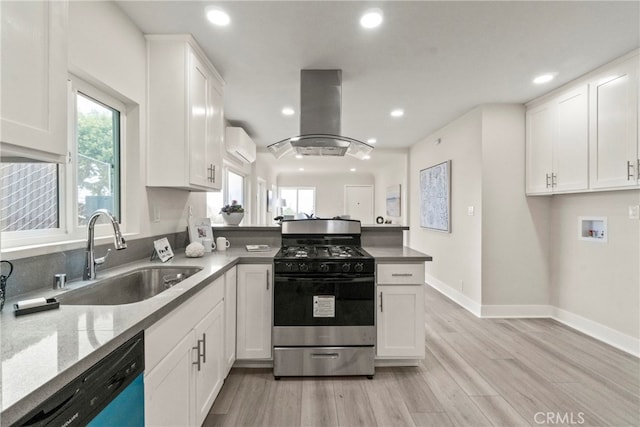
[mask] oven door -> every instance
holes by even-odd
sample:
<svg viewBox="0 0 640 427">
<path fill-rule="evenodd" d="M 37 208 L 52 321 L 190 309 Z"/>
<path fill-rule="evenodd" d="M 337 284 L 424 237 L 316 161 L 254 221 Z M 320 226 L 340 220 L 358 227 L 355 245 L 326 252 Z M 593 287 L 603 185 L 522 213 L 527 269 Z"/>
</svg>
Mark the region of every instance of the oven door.
<svg viewBox="0 0 640 427">
<path fill-rule="evenodd" d="M 373 277 L 344 277 L 330 278 L 325 276 L 321 277 L 284 277 L 276 275 L 274 282 L 274 326 L 373 326 L 375 322 L 375 283 Z"/>
</svg>

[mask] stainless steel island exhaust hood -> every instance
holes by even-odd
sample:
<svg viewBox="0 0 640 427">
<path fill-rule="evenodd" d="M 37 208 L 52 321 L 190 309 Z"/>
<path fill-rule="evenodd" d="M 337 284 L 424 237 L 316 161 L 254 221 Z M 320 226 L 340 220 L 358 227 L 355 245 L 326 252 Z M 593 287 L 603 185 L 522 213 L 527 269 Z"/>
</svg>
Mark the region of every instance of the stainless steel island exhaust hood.
<svg viewBox="0 0 640 427">
<path fill-rule="evenodd" d="M 304 156 L 338 156 L 351 155 L 358 158 L 363 159 L 372 151 L 373 147 L 361 141 L 341 135 L 341 85 L 342 81 L 341 70 L 301 70 L 300 111 L 300 135 L 284 139 L 268 146 L 268 148 L 276 158 L 280 158 L 292 152 Z"/>
</svg>

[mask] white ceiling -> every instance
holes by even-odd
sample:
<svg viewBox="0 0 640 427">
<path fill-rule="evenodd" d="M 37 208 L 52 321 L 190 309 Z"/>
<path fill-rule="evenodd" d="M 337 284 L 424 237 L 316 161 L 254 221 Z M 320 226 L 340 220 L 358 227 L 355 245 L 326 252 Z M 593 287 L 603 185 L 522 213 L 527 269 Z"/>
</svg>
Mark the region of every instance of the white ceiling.
<svg viewBox="0 0 640 427">
<path fill-rule="evenodd" d="M 380 2 L 339 1 L 118 1 L 122 9 L 144 33 L 192 33 L 225 80 L 225 115 L 230 124 L 244 127 L 259 147 L 299 133 L 299 116 L 285 117 L 280 112 L 285 105 L 299 109 L 299 73 L 302 68 L 335 68 L 343 70 L 342 114 L 342 134 L 357 139 L 377 138 L 376 147 L 391 148 L 408 147 L 477 105 L 487 103 L 524 103 L 640 46 L 640 1 L 604 1 L 530 1 L 465 2 L 401 1 Z M 362 11 L 376 6 L 385 13 L 382 27 L 366 31 L 357 24 Z M 227 11 L 232 21 L 228 27 L 213 27 L 205 18 L 205 6 L 216 5 Z M 544 72 L 558 72 L 557 79 L 545 85 L 533 85 L 532 77 Z M 393 108 L 404 108 L 405 117 L 392 119 L 388 114 Z"/>
</svg>

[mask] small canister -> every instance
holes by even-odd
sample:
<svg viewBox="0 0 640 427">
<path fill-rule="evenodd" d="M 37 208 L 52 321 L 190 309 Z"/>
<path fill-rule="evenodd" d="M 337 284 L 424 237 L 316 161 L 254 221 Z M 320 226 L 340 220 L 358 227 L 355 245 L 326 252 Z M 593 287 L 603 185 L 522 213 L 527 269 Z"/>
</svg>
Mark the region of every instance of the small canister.
<svg viewBox="0 0 640 427">
<path fill-rule="evenodd" d="M 67 278 L 66 274 L 62 273 L 60 274 L 55 274 L 54 276 L 53 285 L 53 289 L 61 289 L 65 288 L 66 284 Z"/>
</svg>

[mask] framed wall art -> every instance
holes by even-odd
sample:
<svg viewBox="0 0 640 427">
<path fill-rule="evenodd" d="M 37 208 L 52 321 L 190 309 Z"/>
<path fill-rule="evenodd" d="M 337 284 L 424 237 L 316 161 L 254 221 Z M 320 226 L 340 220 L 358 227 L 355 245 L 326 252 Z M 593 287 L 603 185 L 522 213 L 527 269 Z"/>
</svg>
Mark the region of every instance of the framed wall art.
<svg viewBox="0 0 640 427">
<path fill-rule="evenodd" d="M 451 160 L 420 170 L 420 226 L 424 228 L 445 232 L 451 232 Z"/>
<path fill-rule="evenodd" d="M 386 215 L 393 217 L 401 217 L 401 188 L 400 184 L 391 186 L 387 187 L 386 194 Z"/>
</svg>

